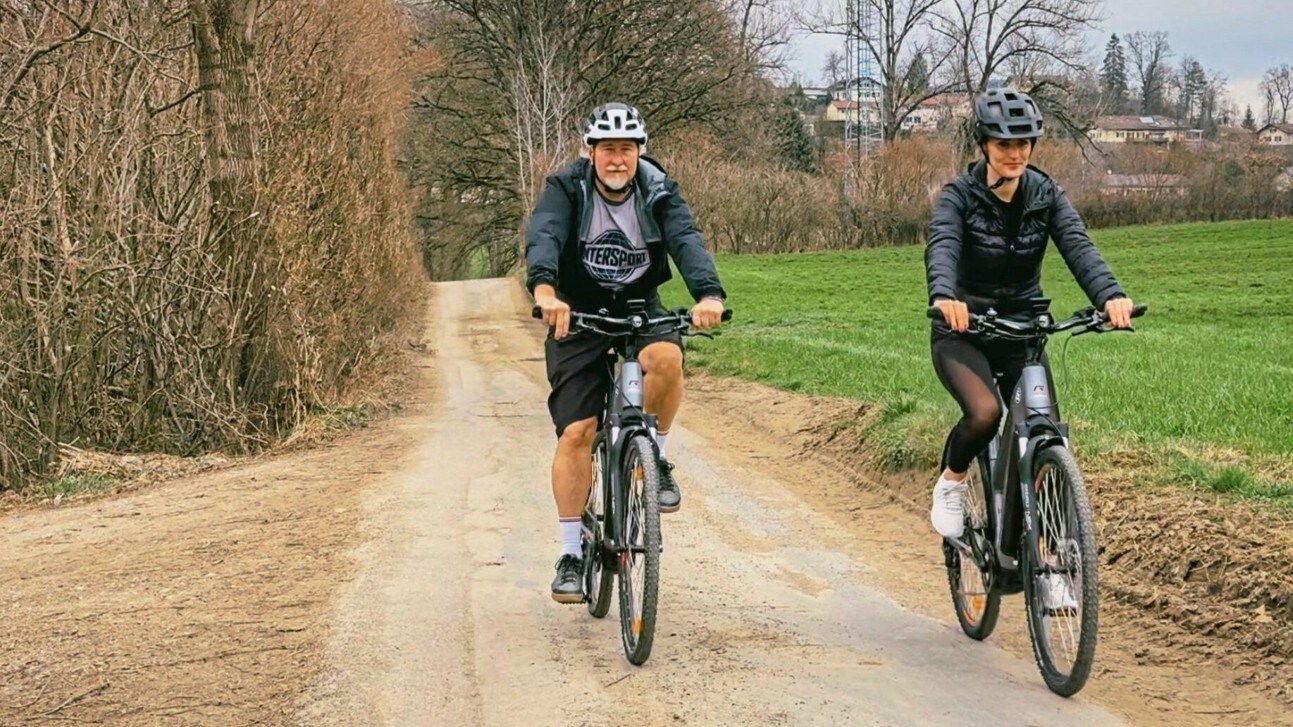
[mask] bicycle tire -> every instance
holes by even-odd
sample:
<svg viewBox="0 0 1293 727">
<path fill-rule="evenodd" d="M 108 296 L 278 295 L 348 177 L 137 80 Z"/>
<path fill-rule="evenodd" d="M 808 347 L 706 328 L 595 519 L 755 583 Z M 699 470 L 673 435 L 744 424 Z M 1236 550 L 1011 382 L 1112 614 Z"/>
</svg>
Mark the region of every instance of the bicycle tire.
<svg viewBox="0 0 1293 727">
<path fill-rule="evenodd" d="M 944 541 L 945 555 L 950 593 L 954 610 L 963 632 L 972 639 L 981 641 L 989 637 L 995 629 L 1000 611 L 1001 594 L 992 581 L 991 574 L 985 574 L 973 560 L 965 558 L 960 550 Z M 967 479 L 966 526 L 963 542 L 970 543 L 976 536 L 989 545 L 994 542 L 987 511 L 991 489 L 989 473 L 980 455 L 972 461 Z M 977 576 L 978 590 L 967 591 L 965 577 L 972 570 Z"/>
<path fill-rule="evenodd" d="M 1081 690 L 1087 681 L 1093 666 L 1098 635 L 1098 590 L 1096 541 L 1090 504 L 1083 476 L 1072 453 L 1064 446 L 1054 445 L 1037 452 L 1032 480 L 1037 502 L 1034 514 L 1043 563 L 1032 563 L 1033 555 L 1029 547 L 1022 547 L 1025 601 L 1029 632 L 1037 665 L 1048 688 L 1058 695 L 1069 697 Z M 1068 613 L 1074 609 L 1048 607 L 1040 584 L 1052 572 L 1058 572 L 1078 613 Z M 1062 648 L 1071 658 L 1067 670 L 1057 662 L 1051 632 L 1058 620 Z M 1074 636 L 1072 628 L 1075 624 L 1080 632 Z"/>
<path fill-rule="evenodd" d="M 610 608 L 614 574 L 605 564 L 604 541 L 605 504 L 606 476 L 607 450 L 608 446 L 605 432 L 601 432 L 595 442 L 591 465 L 593 471 L 588 503 L 583 513 L 584 533 L 583 553 L 584 561 L 584 586 L 587 608 L 590 615 L 599 619 L 606 616 Z"/>
<path fill-rule="evenodd" d="M 625 654 L 630 664 L 641 665 L 647 661 L 652 649 L 656 624 L 661 536 L 658 493 L 659 481 L 657 454 L 647 435 L 635 435 L 627 442 L 623 454 L 622 482 L 626 493 L 622 525 L 628 547 L 621 555 L 618 570 L 621 636 Z"/>
</svg>

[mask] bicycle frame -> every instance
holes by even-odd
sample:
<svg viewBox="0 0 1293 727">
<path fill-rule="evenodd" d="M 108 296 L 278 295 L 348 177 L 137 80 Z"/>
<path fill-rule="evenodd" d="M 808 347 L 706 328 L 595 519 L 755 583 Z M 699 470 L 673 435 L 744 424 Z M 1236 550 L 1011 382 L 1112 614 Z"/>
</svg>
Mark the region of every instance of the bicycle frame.
<svg viewBox="0 0 1293 727">
<path fill-rule="evenodd" d="M 993 545 L 998 566 L 1004 570 L 1017 570 L 1021 524 L 1023 529 L 1024 545 L 1036 562 L 1041 562 L 1037 534 L 1033 527 L 1036 506 L 1031 475 L 1035 454 L 1043 448 L 1055 444 L 1068 445 L 1068 427 L 1057 418 L 1058 403 L 1045 368 L 1040 359 L 1042 346 L 1037 346 L 1035 351 L 1030 351 L 1028 360 L 1012 393 L 1000 433 L 989 443 L 988 462 L 990 501 L 987 508 L 993 535 Z"/>
<path fill-rule="evenodd" d="M 643 374 L 638 358 L 638 343 L 635 336 L 627 336 L 624 345 L 624 358 L 620 363 L 608 399 L 603 426 L 603 435 L 608 437 L 607 455 L 603 470 L 604 493 L 603 552 L 605 566 L 617 567 L 619 555 L 628 548 L 627 533 L 622 532 L 620 515 L 627 510 L 627 485 L 621 480 L 624 444 L 634 436 L 645 433 L 649 435 L 654 446 L 656 423 L 656 417 L 643 410 Z"/>
<path fill-rule="evenodd" d="M 1058 400 L 1042 358 L 1047 342 L 1046 335 L 1022 342 L 1026 348 L 1024 367 L 1007 403 L 1003 401 L 1005 414 L 998 433 L 988 445 L 986 461 L 987 478 L 985 494 L 989 501 L 984 504 L 992 537 L 991 563 L 984 562 L 985 556 L 960 540 L 952 542 L 985 570 L 1009 573 L 1018 573 L 1020 539 L 1034 563 L 1042 563 L 1038 535 L 1034 527 L 1036 506 L 1031 475 L 1036 454 L 1045 447 L 1057 444 L 1068 446 L 1069 428 L 1059 417 Z M 1042 309 L 1034 318 L 1040 322 L 1043 315 L 1049 323 L 1049 315 Z"/>
</svg>

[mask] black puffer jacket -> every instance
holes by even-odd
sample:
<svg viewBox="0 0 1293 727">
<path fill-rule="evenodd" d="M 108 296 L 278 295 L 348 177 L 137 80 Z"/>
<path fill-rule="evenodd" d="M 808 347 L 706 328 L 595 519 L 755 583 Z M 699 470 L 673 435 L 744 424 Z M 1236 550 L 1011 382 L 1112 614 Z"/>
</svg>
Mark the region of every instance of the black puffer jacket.
<svg viewBox="0 0 1293 727">
<path fill-rule="evenodd" d="M 527 285 L 531 293 L 538 284 L 554 285 L 559 297 L 578 311 L 592 312 L 604 307 L 616 309 L 624 302 L 635 299 L 655 300 L 657 288 L 672 277 L 667 258 L 673 258 L 692 296 L 698 301 L 707 296 L 726 297 L 711 256 L 676 185 L 657 161 L 644 156 L 639 159 L 635 199 L 640 224 L 651 260 L 647 274 L 630 286 L 612 293 L 589 276 L 581 260 L 582 246 L 586 244 L 592 217 L 591 194 L 596 194 L 593 168 L 589 159 L 580 158 L 549 175 L 526 232 Z"/>
<path fill-rule="evenodd" d="M 1008 236 L 1004 212 L 986 181 L 986 162 L 981 160 L 944 187 L 933 212 L 925 258 L 930 301 L 940 298 L 965 300 L 973 312 L 981 313 L 992 306 L 1002 313 L 1020 312 L 1028 298 L 1041 297 L 1040 274 L 1048 239 L 1052 238 L 1072 273 L 1093 304 L 1101 309 L 1112 298 L 1125 296 L 1110 269 L 1093 244 L 1082 221 L 1062 188 L 1043 172 L 1029 165 L 1020 191 L 1024 196 L 1024 206 L 1017 236 Z"/>
</svg>

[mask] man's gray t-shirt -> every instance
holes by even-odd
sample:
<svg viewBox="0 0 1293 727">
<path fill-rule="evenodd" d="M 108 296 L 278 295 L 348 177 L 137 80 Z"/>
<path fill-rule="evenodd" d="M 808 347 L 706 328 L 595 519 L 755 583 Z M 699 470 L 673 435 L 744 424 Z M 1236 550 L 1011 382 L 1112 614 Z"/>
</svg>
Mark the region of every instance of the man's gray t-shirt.
<svg viewBox="0 0 1293 727">
<path fill-rule="evenodd" d="M 621 203 L 609 203 L 601 194 L 594 192 L 592 198 L 593 210 L 587 241 L 583 251 L 583 262 L 590 276 L 602 286 L 611 290 L 618 290 L 640 279 L 648 270 L 650 262 L 647 246 L 642 234 L 636 208 L 635 190 Z"/>
</svg>

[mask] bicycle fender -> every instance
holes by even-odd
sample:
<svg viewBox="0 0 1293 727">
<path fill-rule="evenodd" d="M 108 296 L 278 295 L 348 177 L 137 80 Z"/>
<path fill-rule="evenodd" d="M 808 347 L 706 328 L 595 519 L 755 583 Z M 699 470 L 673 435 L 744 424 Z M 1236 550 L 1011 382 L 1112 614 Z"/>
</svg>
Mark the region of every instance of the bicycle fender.
<svg viewBox="0 0 1293 727">
<path fill-rule="evenodd" d="M 1028 440 L 1021 459 L 1019 471 L 1021 480 L 1031 482 L 1034 470 L 1033 465 L 1035 456 L 1042 448 L 1053 445 L 1066 446 L 1066 441 L 1058 432 L 1047 430 L 1042 430 L 1034 433 Z"/>
</svg>

